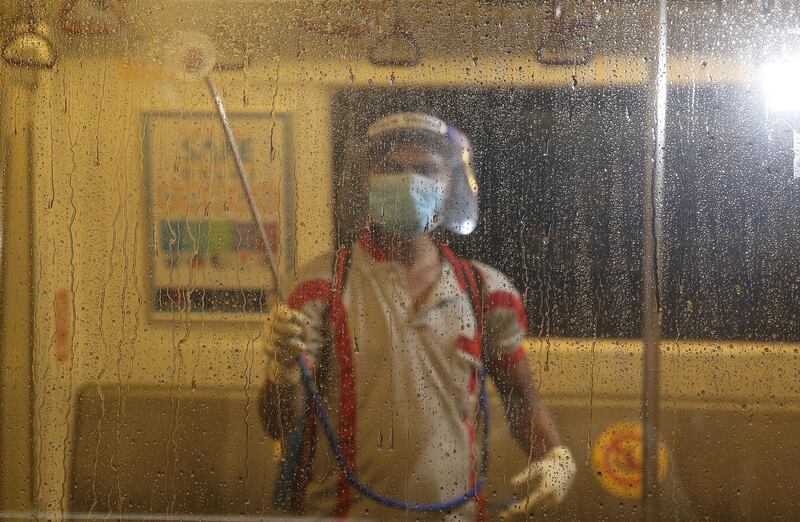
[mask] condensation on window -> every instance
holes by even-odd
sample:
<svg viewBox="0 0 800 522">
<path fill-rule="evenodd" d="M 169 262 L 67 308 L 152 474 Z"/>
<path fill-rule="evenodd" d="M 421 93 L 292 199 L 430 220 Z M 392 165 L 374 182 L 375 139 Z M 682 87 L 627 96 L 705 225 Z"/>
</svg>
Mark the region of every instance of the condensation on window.
<svg viewBox="0 0 800 522">
<path fill-rule="evenodd" d="M 753 519 L 789 518 L 797 509 L 797 378 L 800 371 L 800 198 L 800 9 L 795 1 L 454 0 L 168 0 L 20 0 L 0 6 L 0 197 L 0 296 L 0 519 L 233 520 L 323 518 L 438 520 Z"/>
</svg>

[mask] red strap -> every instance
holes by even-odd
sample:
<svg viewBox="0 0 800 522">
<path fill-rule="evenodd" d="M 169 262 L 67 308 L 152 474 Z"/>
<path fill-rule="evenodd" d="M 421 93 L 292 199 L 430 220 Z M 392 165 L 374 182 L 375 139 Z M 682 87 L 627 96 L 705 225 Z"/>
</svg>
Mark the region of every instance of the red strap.
<svg viewBox="0 0 800 522">
<path fill-rule="evenodd" d="M 475 316 L 476 323 L 475 330 L 475 336 L 472 341 L 460 336 L 456 343 L 456 347 L 467 352 L 476 357 L 481 358 L 483 331 L 483 317 L 484 313 L 480 287 L 476 275 L 477 270 L 468 260 L 457 257 L 447 245 L 439 244 L 440 250 L 453 267 L 456 279 L 461 290 L 468 293 Z M 469 451 L 470 465 L 469 484 L 470 488 L 474 488 L 477 482 L 476 463 L 476 457 L 474 451 Z M 470 447 L 474 448 L 475 429 L 466 414 L 462 420 L 468 433 Z M 485 499 L 479 495 L 476 499 L 477 521 L 485 520 Z M 478 378 L 477 374 L 473 374 L 469 382 L 467 393 L 472 394 L 476 392 Z"/>
<path fill-rule="evenodd" d="M 479 286 L 475 277 L 476 268 L 471 265 L 468 260 L 457 257 L 447 245 L 437 243 L 441 252 L 450 263 L 453 268 L 458 285 L 461 290 L 468 293 L 475 315 L 476 320 L 475 337 L 471 340 L 461 335 L 457 340 L 455 344 L 456 348 L 478 358 L 481 358 L 483 317 L 483 306 Z"/>
<path fill-rule="evenodd" d="M 337 255 L 333 285 L 328 281 L 316 279 L 305 282 L 297 287 L 288 297 L 288 306 L 293 309 L 299 309 L 309 301 L 324 300 L 328 305 L 328 317 L 333 335 L 335 354 L 340 370 L 341 386 L 339 404 L 339 415 L 340 421 L 338 435 L 343 454 L 347 460 L 349 467 L 353 468 L 355 463 L 355 386 L 353 370 L 351 345 L 342 298 L 343 289 L 348 257 L 347 249 L 341 249 Z M 306 488 L 311 478 L 311 468 L 316 436 L 314 419 L 312 410 L 306 423 L 300 463 L 294 478 L 294 489 L 291 501 L 294 509 L 302 510 Z M 350 502 L 350 486 L 342 472 L 337 484 L 336 516 L 346 516 Z"/>
<path fill-rule="evenodd" d="M 486 509 L 487 503 L 486 498 L 483 492 L 478 494 L 477 505 L 476 522 L 484 522 L 488 519 L 486 515 Z"/>
<path fill-rule="evenodd" d="M 465 278 L 461 264 L 461 259 L 456 256 L 448 246 L 437 242 L 437 244 L 441 252 L 447 259 L 453 268 L 457 283 L 461 291 L 466 291 L 467 289 Z"/>
<path fill-rule="evenodd" d="M 466 260 L 462 259 L 461 261 L 464 273 L 466 274 L 467 287 L 469 291 L 469 295 L 472 302 L 476 317 L 476 342 L 482 343 L 483 317 L 484 312 L 483 308 L 483 304 L 480 293 L 474 270 L 477 270 Z"/>
<path fill-rule="evenodd" d="M 479 348 L 482 341 L 483 313 L 484 311 L 479 287 L 475 274 L 478 269 L 474 267 L 468 260 L 457 257 L 449 247 L 445 244 L 437 243 L 440 250 L 450 263 L 454 270 L 454 274 L 460 289 L 468 292 L 476 318 L 476 332 L 475 341 L 479 343 Z"/>
<path fill-rule="evenodd" d="M 363 250 L 369 254 L 374 261 L 383 262 L 387 261 L 388 259 L 386 252 L 382 250 L 369 228 L 367 228 L 356 241 L 361 246 Z"/>
<path fill-rule="evenodd" d="M 293 478 L 290 502 L 294 510 L 299 511 L 303 510 L 306 490 L 311 478 L 311 472 L 316 442 L 316 429 L 313 409 L 309 408 L 305 423 L 299 461 Z M 287 303 L 290 308 L 300 310 L 306 303 L 316 300 L 328 301 L 331 293 L 331 287 L 330 282 L 320 279 L 314 279 L 302 283 L 292 291 L 288 298 Z"/>
<path fill-rule="evenodd" d="M 470 299 L 472 303 L 476 321 L 476 332 L 474 342 L 477 349 L 477 357 L 481 358 L 483 335 L 483 327 L 484 309 L 480 286 L 476 277 L 477 270 L 467 259 L 459 259 L 465 278 Z M 476 458 L 474 452 L 474 445 L 475 431 L 473 426 L 469 422 L 469 440 L 471 448 L 470 455 L 470 487 L 473 488 L 477 485 Z M 485 501 L 479 494 L 475 499 L 477 520 L 481 521 L 485 519 Z M 474 393 L 477 386 L 477 374 L 474 374 L 470 382 L 468 393 Z"/>
<path fill-rule="evenodd" d="M 288 306 L 294 310 L 298 310 L 309 301 L 316 300 L 320 300 L 329 301 L 331 290 L 330 282 L 320 279 L 312 279 L 301 284 L 291 292 L 288 298 Z"/>
<path fill-rule="evenodd" d="M 337 256 L 334 290 L 331 295 L 331 301 L 329 305 L 329 320 L 334 339 L 336 357 L 340 372 L 339 420 L 338 435 L 340 447 L 348 468 L 354 471 L 356 466 L 355 457 L 356 404 L 355 381 L 352 353 L 352 347 L 342 297 L 349 253 L 347 249 L 341 249 Z M 338 517 L 345 517 L 349 510 L 351 499 L 351 489 L 344 472 L 340 470 L 336 488 L 336 503 L 334 515 Z"/>
</svg>

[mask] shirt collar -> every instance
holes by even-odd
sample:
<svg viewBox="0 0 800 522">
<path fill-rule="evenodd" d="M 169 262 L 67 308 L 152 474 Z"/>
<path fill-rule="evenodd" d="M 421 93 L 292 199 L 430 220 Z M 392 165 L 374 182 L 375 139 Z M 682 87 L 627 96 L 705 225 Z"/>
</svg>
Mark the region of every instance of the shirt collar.
<svg viewBox="0 0 800 522">
<path fill-rule="evenodd" d="M 428 310 L 460 296 L 464 295 L 466 291 L 464 283 L 453 263 L 456 258 L 450 249 L 446 245 L 436 242 L 440 252 L 441 266 L 441 274 L 431 289 L 419 313 L 423 313 Z M 384 267 L 389 268 L 383 263 L 392 263 L 385 251 L 381 248 L 370 229 L 366 227 L 356 241 L 355 246 L 364 253 L 363 260 L 372 264 L 371 269 L 364 267 L 373 276 L 383 277 Z"/>
<path fill-rule="evenodd" d="M 449 259 L 445 256 L 441 256 L 441 272 L 440 276 L 430 291 L 420 312 L 438 306 L 453 299 L 458 298 L 465 293 L 460 287 L 454 268 Z"/>
</svg>

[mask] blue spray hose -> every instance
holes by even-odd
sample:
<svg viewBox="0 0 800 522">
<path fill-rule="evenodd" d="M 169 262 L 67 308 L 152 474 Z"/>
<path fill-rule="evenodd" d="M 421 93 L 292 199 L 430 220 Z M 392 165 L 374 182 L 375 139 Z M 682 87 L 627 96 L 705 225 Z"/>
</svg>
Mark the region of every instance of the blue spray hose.
<svg viewBox="0 0 800 522">
<path fill-rule="evenodd" d="M 426 503 L 406 502 L 386 496 L 380 495 L 358 480 L 354 470 L 350 468 L 342 453 L 336 436 L 323 406 L 321 396 L 314 388 L 310 372 L 302 355 L 297 360 L 301 373 L 301 378 L 308 398 L 313 404 L 318 418 L 319 418 L 330 447 L 333 452 L 338 465 L 348 482 L 362 495 L 376 502 L 397 510 L 416 512 L 427 512 L 449 510 L 459 507 L 477 498 L 484 484 L 488 467 L 488 436 L 489 414 L 488 401 L 485 383 L 486 377 L 486 370 L 482 369 L 479 374 L 480 385 L 479 404 L 482 411 L 483 430 L 482 451 L 482 461 L 479 477 L 475 487 L 460 496 L 436 503 Z"/>
</svg>

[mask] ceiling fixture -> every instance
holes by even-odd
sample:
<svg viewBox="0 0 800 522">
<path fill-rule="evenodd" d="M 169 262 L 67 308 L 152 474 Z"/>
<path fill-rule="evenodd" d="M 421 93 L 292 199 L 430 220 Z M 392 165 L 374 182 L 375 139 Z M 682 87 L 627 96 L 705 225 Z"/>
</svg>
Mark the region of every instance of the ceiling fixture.
<svg viewBox="0 0 800 522">
<path fill-rule="evenodd" d="M 402 18 L 397 0 L 393 0 L 393 7 L 394 19 L 392 27 L 388 34 L 382 38 L 370 49 L 369 56 L 370 63 L 380 66 L 393 66 L 404 67 L 413 66 L 419 63 L 421 56 L 417 43 L 410 31 L 406 27 L 405 22 Z"/>
<path fill-rule="evenodd" d="M 53 68 L 56 60 L 56 54 L 48 37 L 49 33 L 47 26 L 42 23 L 33 23 L 21 22 L 16 25 L 11 37 L 6 42 L 2 51 L 2 58 L 11 65 L 35 69 Z"/>
<path fill-rule="evenodd" d="M 548 8 L 550 12 L 546 22 L 546 26 L 543 38 L 537 50 L 537 58 L 539 62 L 548 65 L 572 65 L 588 63 L 593 54 L 592 40 L 601 19 L 601 15 L 594 0 L 552 0 Z"/>
<path fill-rule="evenodd" d="M 124 6 L 121 0 L 66 0 L 60 11 L 60 22 L 61 28 L 66 34 L 74 36 L 105 35 L 113 34 L 126 24 L 126 18 Z"/>
<path fill-rule="evenodd" d="M 9 38 L 4 42 L 2 53 L 3 60 L 14 66 L 36 69 L 52 68 L 56 61 L 56 55 L 50 39 L 50 32 L 48 26 L 41 22 L 37 22 L 32 0 L 27 5 L 27 17 L 23 16 L 22 20 L 16 23 Z"/>
</svg>

